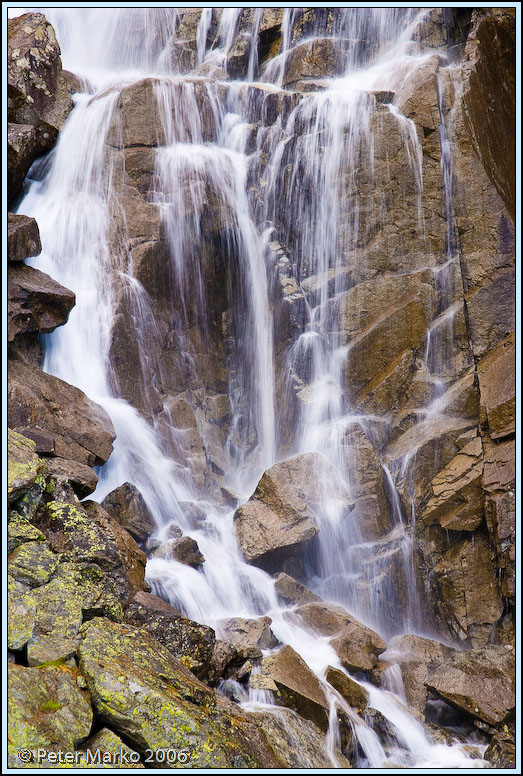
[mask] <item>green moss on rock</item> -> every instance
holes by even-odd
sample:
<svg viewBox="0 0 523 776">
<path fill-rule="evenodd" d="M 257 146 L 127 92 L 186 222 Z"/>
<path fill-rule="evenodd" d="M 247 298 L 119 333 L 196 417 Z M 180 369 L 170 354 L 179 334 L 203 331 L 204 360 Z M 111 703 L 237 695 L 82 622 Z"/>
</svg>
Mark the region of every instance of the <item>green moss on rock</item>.
<svg viewBox="0 0 523 776">
<path fill-rule="evenodd" d="M 16 580 L 34 587 L 46 584 L 52 577 L 60 561 L 60 557 L 51 550 L 47 542 L 37 541 L 29 541 L 22 544 L 8 557 L 8 571 Z"/>
</svg>

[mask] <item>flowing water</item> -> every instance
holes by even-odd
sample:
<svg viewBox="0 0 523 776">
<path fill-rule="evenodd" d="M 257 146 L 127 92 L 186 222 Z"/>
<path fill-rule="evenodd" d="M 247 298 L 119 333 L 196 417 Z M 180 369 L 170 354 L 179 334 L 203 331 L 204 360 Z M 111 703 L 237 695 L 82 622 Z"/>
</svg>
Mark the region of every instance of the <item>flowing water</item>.
<svg viewBox="0 0 523 776">
<path fill-rule="evenodd" d="M 149 559 L 146 572 L 153 589 L 193 619 L 218 628 L 220 618 L 270 616 L 275 637 L 293 647 L 323 682 L 327 665 L 344 670 L 327 638 L 319 638 L 297 622 L 275 593 L 273 577 L 244 561 L 235 541 L 232 507 L 249 499 L 263 471 L 278 461 L 297 453 L 322 453 L 339 474 L 341 491 L 326 486 L 317 515 L 319 534 L 315 555 L 307 558 L 307 585 L 326 600 L 336 602 L 383 635 L 423 631 L 423 604 L 416 584 L 412 553 L 412 514 L 406 514 L 396 488 L 395 473 L 380 461 L 390 520 L 379 536 L 371 535 L 350 499 L 358 493 L 358 444 L 378 433 L 387 419 L 354 412 L 344 386 L 352 350 L 335 325 L 339 302 L 364 270 L 367 214 L 358 171 L 366 165 L 368 188 L 377 193 L 382 184 L 373 149 L 378 92 L 393 88 L 432 53 L 419 53 L 410 46 L 411 25 L 422 12 L 415 9 L 345 9 L 331 35 L 373 45 L 351 47 L 344 76 L 330 81 L 327 88 L 287 103 L 281 85 L 287 57 L 292 53 L 295 9 L 284 9 L 281 53 L 264 69 L 258 63 L 259 12 L 252 13 L 247 75 L 258 82 L 224 81 L 170 73 L 168 41 L 179 15 L 173 9 L 45 9 L 60 42 L 64 67 L 89 79 L 92 93 L 75 95 L 75 106 L 46 165 L 46 174 L 35 180 L 19 208 L 39 222 L 43 252 L 31 262 L 74 291 L 78 298 L 68 323 L 46 338 L 44 369 L 77 386 L 108 411 L 117 432 L 113 455 L 100 472 L 97 500 L 125 481 L 137 485 L 157 521 L 159 542 L 173 521 L 197 541 L 206 563 L 198 570 L 164 557 Z M 147 205 L 160 212 L 166 279 L 160 291 L 169 311 L 169 336 L 191 387 L 185 400 L 197 417 L 207 376 L 203 354 L 215 348 L 215 298 L 229 282 L 224 323 L 228 384 L 217 391 L 229 404 L 224 434 L 214 440 L 229 502 L 201 472 L 202 453 L 186 455 L 187 430 L 176 425 L 176 412 L 154 392 L 151 341 L 165 336 L 164 320 L 152 302 L 134 252 L 114 237 L 121 173 L 115 147 L 115 114 L 125 88 L 151 76 L 163 140 L 155 152 L 154 171 L 146 192 Z M 382 690 L 363 682 L 373 707 L 389 721 L 393 734 L 381 739 L 370 718 L 359 717 L 335 690 L 323 683 L 332 708 L 325 751 L 332 753 L 339 740 L 338 718 L 343 712 L 355 731 L 359 767 L 483 767 L 459 745 L 436 744 L 408 709 L 397 676 Z M 449 270 L 453 260 L 450 149 L 443 124 L 440 129 L 449 231 L 446 254 L 436 269 L 442 289 L 426 341 L 426 365 L 436 387 L 434 400 L 442 395 L 441 330 L 449 337 Z M 381 107 L 396 128 L 411 180 L 413 234 L 424 241 L 422 154 L 413 123 L 390 104 Z M 211 12 L 203 8 L 197 30 L 196 65 L 211 61 L 225 69 L 242 9 L 224 9 L 210 48 Z M 120 396 L 111 333 L 123 304 L 137 353 L 133 376 L 143 400 L 135 407 Z M 285 273 L 299 302 L 298 327 L 283 354 L 277 350 L 278 273 Z M 230 680 L 218 688 L 250 708 L 277 711 L 270 692 L 246 689 Z M 209 284 L 206 273 L 211 220 L 219 220 L 224 272 Z M 269 98 L 278 101 L 279 116 L 252 133 Z M 193 519 L 195 509 L 206 516 L 204 521 Z M 291 417 L 291 432 L 281 433 Z"/>
</svg>

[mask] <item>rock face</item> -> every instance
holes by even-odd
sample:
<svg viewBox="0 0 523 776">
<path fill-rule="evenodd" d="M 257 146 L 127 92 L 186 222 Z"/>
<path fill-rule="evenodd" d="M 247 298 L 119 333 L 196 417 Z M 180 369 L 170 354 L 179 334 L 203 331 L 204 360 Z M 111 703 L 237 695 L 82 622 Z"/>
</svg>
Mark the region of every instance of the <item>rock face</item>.
<svg viewBox="0 0 523 776">
<path fill-rule="evenodd" d="M 491 646 L 465 652 L 454 652 L 450 660 L 430 674 L 426 686 L 452 704 L 490 725 L 494 725 L 507 721 L 514 710 L 514 650 L 511 645 L 495 647 Z"/>
</svg>

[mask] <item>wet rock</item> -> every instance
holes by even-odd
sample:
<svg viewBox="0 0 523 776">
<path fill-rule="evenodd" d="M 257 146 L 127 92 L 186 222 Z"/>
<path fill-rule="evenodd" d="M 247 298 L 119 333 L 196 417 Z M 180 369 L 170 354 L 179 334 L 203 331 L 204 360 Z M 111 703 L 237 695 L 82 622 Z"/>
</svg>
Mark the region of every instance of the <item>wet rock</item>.
<svg viewBox="0 0 523 776">
<path fill-rule="evenodd" d="M 142 754 L 147 748 L 173 748 L 190 752 L 190 765 L 205 767 L 259 766 L 256 745 L 249 747 L 244 737 L 242 727 L 248 721 L 236 707 L 232 712 L 226 703 L 217 704 L 214 693 L 185 668 L 176 658 L 148 633 L 128 625 L 122 626 L 98 618 L 84 624 L 82 628 L 83 640 L 79 650 L 80 667 L 86 678 L 95 709 L 101 720 L 120 735 L 127 743 Z M 234 736 L 230 736 L 230 716 L 233 712 L 236 722 Z"/>
<path fill-rule="evenodd" d="M 8 169 L 7 174 L 8 200 L 9 204 L 20 194 L 26 175 L 35 159 L 42 153 L 50 149 L 56 140 L 56 130 L 47 131 L 47 124 L 41 129 L 28 124 L 8 123 L 8 142 L 7 151 Z"/>
<path fill-rule="evenodd" d="M 329 704 L 318 680 L 302 659 L 290 646 L 286 645 L 279 652 L 264 659 L 261 670 L 263 674 L 269 676 L 277 687 L 276 700 L 294 710 L 301 716 L 310 720 L 322 730 L 326 732 L 328 725 L 328 714 Z"/>
<path fill-rule="evenodd" d="M 453 654 L 455 650 L 437 641 L 413 635 L 394 636 L 390 641 L 386 651 L 380 658 L 399 665 L 401 672 L 405 694 L 408 704 L 423 714 L 427 703 L 427 689 L 425 684 L 431 672 L 446 662 Z"/>
<path fill-rule="evenodd" d="M 326 674 L 326 679 L 342 696 L 350 706 L 361 712 L 366 709 L 368 702 L 368 697 L 366 691 L 356 682 L 349 677 L 341 670 L 328 666 Z"/>
<path fill-rule="evenodd" d="M 283 561 L 299 552 L 314 538 L 318 531 L 314 521 L 314 509 L 320 501 L 327 482 L 332 491 L 338 488 L 339 478 L 328 462 L 321 454 L 314 453 L 296 456 L 274 466 L 264 473 L 251 499 L 236 511 L 234 518 L 237 539 L 246 560 L 269 570 L 280 570 Z"/>
<path fill-rule="evenodd" d="M 430 673 L 426 686 L 454 706 L 465 711 L 472 716 L 490 725 L 496 725 L 509 719 L 515 708 L 514 650 L 513 646 L 490 646 L 464 652 L 454 652 L 444 664 Z"/>
<path fill-rule="evenodd" d="M 8 428 L 8 458 L 7 489 L 9 502 L 15 502 L 35 485 L 43 485 L 46 474 L 46 469 L 45 465 L 35 452 L 36 447 L 35 443 L 22 435 Z"/>
<path fill-rule="evenodd" d="M 431 481 L 432 494 L 420 518 L 428 524 L 436 522 L 446 529 L 461 531 L 473 531 L 481 524 L 484 514 L 481 484 L 483 469 L 483 451 L 480 437 L 476 437 L 466 444 L 444 469 L 439 472 Z"/>
<path fill-rule="evenodd" d="M 272 621 L 270 617 L 265 616 L 257 619 L 233 618 L 218 621 L 217 625 L 224 639 L 233 644 L 239 649 L 248 651 L 257 650 L 261 656 L 261 650 L 266 649 L 271 649 L 279 644 L 270 627 Z"/>
<path fill-rule="evenodd" d="M 310 603 L 299 607 L 294 611 L 293 616 L 297 617 L 308 626 L 323 636 L 332 636 L 330 643 L 337 653 L 343 665 L 349 670 L 371 670 L 376 666 L 378 655 L 386 650 L 386 644 L 380 636 L 368 627 L 362 624 L 342 607 L 334 604 L 320 603 Z"/>
<path fill-rule="evenodd" d="M 275 590 L 280 598 L 288 605 L 303 604 L 316 601 L 321 601 L 320 597 L 308 589 L 299 582 L 283 572 L 275 575 Z"/>
<path fill-rule="evenodd" d="M 137 542 L 142 543 L 151 535 L 156 528 L 156 524 L 139 490 L 131 483 L 125 483 L 109 493 L 102 502 L 102 506 L 111 517 L 121 524 L 123 528 L 129 532 Z"/>
<path fill-rule="evenodd" d="M 91 466 L 103 464 L 110 455 L 115 434 L 110 418 L 104 410 L 86 397 L 80 390 L 59 379 L 40 370 L 20 359 L 11 359 L 8 366 L 9 370 L 8 410 L 10 427 L 29 427 L 53 436 L 55 441 L 55 449 L 57 456 L 67 459 L 72 459 Z"/>
<path fill-rule="evenodd" d="M 35 332 L 48 333 L 66 322 L 70 311 L 75 303 L 75 295 L 44 273 L 34 268 L 21 264 L 9 267 L 7 293 L 8 299 L 8 341 L 12 342 L 17 335 Z"/>
<path fill-rule="evenodd" d="M 290 709 L 280 708 L 274 712 L 264 711 L 249 715 L 264 735 L 271 753 L 277 762 L 279 768 L 331 768 L 333 763 L 326 749 L 325 740 L 313 723 L 307 721 Z M 333 752 L 337 768 L 350 768 L 350 764 L 336 747 Z"/>
<path fill-rule="evenodd" d="M 153 553 L 152 557 L 169 557 L 174 559 L 183 564 L 196 568 L 200 566 L 206 561 L 200 551 L 197 542 L 189 536 L 184 536 L 180 538 L 171 540 L 163 544 Z"/>
<path fill-rule="evenodd" d="M 74 751 L 76 745 L 89 735 L 93 719 L 91 705 L 86 694 L 80 690 L 75 680 L 74 672 L 51 666 L 39 669 L 10 664 L 8 670 L 10 692 L 8 726 L 10 750 L 14 754 L 21 748 Z"/>
<path fill-rule="evenodd" d="M 9 262 L 21 262 L 27 258 L 38 255 L 41 251 L 41 245 L 38 225 L 35 219 L 21 214 L 16 214 L 8 212 L 8 221 L 7 256 Z"/>
<path fill-rule="evenodd" d="M 216 639 L 213 650 L 209 666 L 204 679 L 211 684 L 215 685 L 220 679 L 226 675 L 228 667 L 242 661 L 244 658 L 240 656 L 238 649 L 235 645 L 220 639 Z"/>
<path fill-rule="evenodd" d="M 215 638 L 214 631 L 210 628 L 187 619 L 161 599 L 156 596 L 139 591 L 133 598 L 126 612 L 126 621 L 148 632 L 160 643 L 165 647 L 198 677 L 202 677 L 209 669 L 215 644 Z"/>
<path fill-rule="evenodd" d="M 351 42 L 332 38 L 315 38 L 295 46 L 286 56 L 283 78 L 283 86 L 291 89 L 296 82 L 309 78 L 326 78 L 342 74 L 347 60 L 347 52 Z"/>
</svg>

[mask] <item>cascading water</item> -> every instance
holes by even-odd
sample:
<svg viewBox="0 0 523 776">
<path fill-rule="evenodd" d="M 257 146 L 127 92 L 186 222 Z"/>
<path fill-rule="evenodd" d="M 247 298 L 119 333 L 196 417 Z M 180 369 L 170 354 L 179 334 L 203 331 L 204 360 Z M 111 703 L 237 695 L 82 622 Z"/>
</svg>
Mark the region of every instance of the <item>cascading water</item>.
<svg viewBox="0 0 523 776">
<path fill-rule="evenodd" d="M 297 42 L 292 40 L 293 8 L 283 13 L 281 54 L 260 73 L 261 85 L 170 74 L 168 43 L 178 15 L 171 9 L 45 9 L 61 43 L 64 66 L 89 79 L 95 95 L 77 95 L 75 109 L 63 129 L 43 181 L 35 181 L 18 209 L 38 220 L 44 252 L 33 263 L 76 292 L 78 300 L 67 324 L 46 339 L 45 369 L 79 387 L 108 411 L 117 432 L 114 453 L 100 472 L 97 500 L 125 481 L 135 483 L 155 517 L 160 541 L 173 521 L 197 541 L 206 561 L 200 571 L 161 556 L 150 559 L 146 570 L 153 589 L 194 619 L 218 628 L 221 618 L 271 616 L 273 635 L 296 650 L 319 677 L 332 706 L 326 748 L 334 761 L 339 712 L 347 715 L 358 741 L 359 766 L 381 768 L 391 761 L 403 767 L 482 767 L 458 745 L 435 744 L 407 708 L 395 684 L 387 691 L 363 682 L 372 706 L 390 722 L 394 735 L 381 742 L 370 721 L 359 717 L 324 679 L 327 665 L 345 671 L 331 645 L 299 623 L 277 597 L 271 575 L 243 561 L 235 540 L 230 498 L 241 504 L 251 495 L 263 471 L 282 458 L 301 453 L 322 453 L 339 474 L 341 492 L 325 490 L 317 517 L 320 530 L 315 555 L 308 559 L 307 585 L 327 600 L 335 602 L 384 635 L 422 630 L 413 564 L 410 516 L 404 515 L 392 470 L 377 462 L 390 512 L 388 523 L 372 533 L 351 500 L 361 486 L 357 474 L 364 437 L 372 439 L 386 419 L 354 411 L 345 385 L 357 342 L 347 343 L 335 324 L 345 296 L 366 275 L 364 247 L 369 241 L 366 195 L 380 209 L 382 180 L 374 159 L 375 122 L 393 121 L 412 181 L 413 234 L 424 243 L 421 152 L 413 123 L 379 95 L 393 88 L 429 55 L 409 52 L 410 26 L 422 14 L 416 9 L 345 9 L 335 30 L 310 30 L 342 40 L 372 41 L 372 46 L 349 48 L 345 77 L 331 80 L 325 90 L 305 95 L 253 136 L 261 94 L 280 97 L 286 58 Z M 125 240 L 134 224 L 122 224 L 118 201 L 124 189 L 115 139 L 125 132 L 116 118 L 126 88 L 153 77 L 153 93 L 163 139 L 154 152 L 154 173 L 147 187 L 145 202 L 160 213 L 158 230 L 164 249 L 164 314 L 153 307 L 141 265 L 148 247 L 140 237 Z M 213 441 L 229 503 L 208 480 L 210 450 L 185 455 L 187 435 L 148 377 L 152 373 L 151 336 L 171 338 L 189 387 L 183 401 L 197 420 L 206 409 L 204 359 L 216 346 L 216 309 L 220 311 L 228 379 L 218 392 L 228 407 L 225 434 Z M 287 259 L 273 234 L 277 234 L 292 258 L 293 286 L 302 300 L 300 327 L 275 374 L 274 278 Z M 138 354 L 134 377 L 144 398 L 138 408 L 122 398 L 111 338 L 119 309 L 128 309 Z M 197 38 L 196 65 L 213 60 L 225 64 L 243 9 L 223 10 L 213 49 L 206 51 L 212 16 L 209 9 L 202 9 Z M 206 284 L 206 247 L 219 231 L 224 275 Z M 253 13 L 248 70 L 251 79 L 258 70 L 257 36 L 262 16 Z M 429 374 L 438 379 L 433 333 L 444 308 L 434 310 L 427 360 Z M 270 693 L 252 689 L 247 706 L 277 711 Z M 449 148 L 442 128 L 444 186 L 450 174 Z M 284 443 L 280 432 L 287 411 L 295 422 Z M 245 702 L 244 690 L 224 685 L 223 690 Z M 194 508 L 204 512 L 205 521 L 193 519 Z M 257 195 L 252 181 L 262 181 L 262 195 Z M 451 237 L 445 262 L 453 259 Z"/>
</svg>

